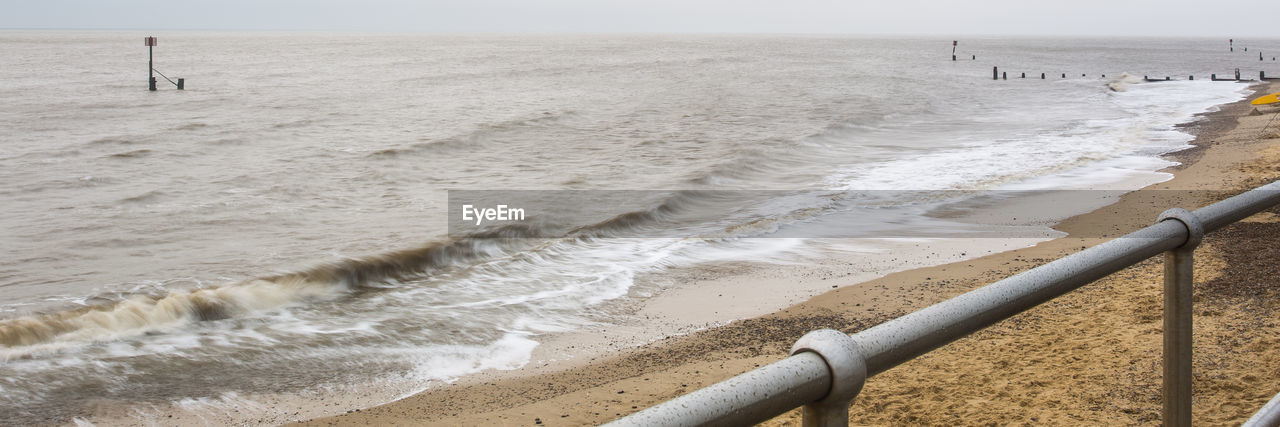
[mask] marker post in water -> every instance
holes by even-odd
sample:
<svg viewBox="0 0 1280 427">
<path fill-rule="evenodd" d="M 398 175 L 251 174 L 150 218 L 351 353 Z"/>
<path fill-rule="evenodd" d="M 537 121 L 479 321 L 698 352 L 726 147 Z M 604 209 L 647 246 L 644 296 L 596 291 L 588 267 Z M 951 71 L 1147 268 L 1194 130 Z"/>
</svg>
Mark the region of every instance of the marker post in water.
<svg viewBox="0 0 1280 427">
<path fill-rule="evenodd" d="M 148 49 L 148 54 L 149 58 L 148 62 L 149 74 L 149 91 L 156 91 L 156 81 L 154 76 L 153 53 L 153 49 L 157 44 L 157 38 L 149 36 L 144 38 L 144 42 Z"/>
<path fill-rule="evenodd" d="M 148 48 L 148 64 L 149 72 L 148 87 L 150 91 L 156 91 L 156 79 L 154 75 L 159 72 L 154 68 L 153 53 L 153 49 L 157 44 L 157 38 L 152 36 L 144 37 L 144 43 Z M 166 76 L 162 73 L 159 74 L 171 83 L 175 85 L 178 90 L 185 90 L 185 79 L 179 77 L 176 82 Z"/>
<path fill-rule="evenodd" d="M 952 60 L 955 61 L 957 60 L 956 49 L 956 48 L 958 44 L 958 40 L 953 40 L 953 51 Z"/>
</svg>

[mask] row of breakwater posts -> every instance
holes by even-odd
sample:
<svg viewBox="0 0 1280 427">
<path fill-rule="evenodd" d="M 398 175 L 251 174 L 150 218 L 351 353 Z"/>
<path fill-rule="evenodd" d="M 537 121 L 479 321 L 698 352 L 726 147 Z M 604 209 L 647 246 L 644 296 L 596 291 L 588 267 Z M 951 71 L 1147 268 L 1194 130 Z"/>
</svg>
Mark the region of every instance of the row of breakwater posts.
<svg viewBox="0 0 1280 427">
<path fill-rule="evenodd" d="M 1248 79 L 1244 78 L 1240 70 L 1236 69 L 1234 72 L 1234 78 L 1220 77 L 1216 74 L 1210 74 L 1210 81 L 1233 81 L 1244 82 L 1257 81 L 1280 80 L 1280 77 L 1267 77 L 1265 70 L 1259 71 L 1257 80 Z M 1000 71 L 998 67 L 993 67 L 993 71 L 992 76 L 993 80 L 1008 80 L 1009 76 L 1007 71 Z M 1068 78 L 1068 73 L 1053 73 L 1053 74 L 1041 72 L 1038 78 L 1044 80 L 1059 75 L 1062 80 Z M 1162 78 L 1152 78 L 1144 74 L 1143 81 L 1150 82 L 1170 81 L 1176 80 L 1169 76 Z M 1017 78 L 1026 79 L 1028 74 L 1022 71 Z M 1194 75 L 1189 75 L 1185 80 L 1196 80 Z M 1100 78 L 1106 78 L 1106 74 L 1100 74 Z M 1081 74 L 1080 77 L 1085 78 L 1088 74 Z"/>
<path fill-rule="evenodd" d="M 869 378 L 931 351 L 1143 261 L 1164 254 L 1163 304 L 1162 423 L 1171 427 L 1192 425 L 1193 275 L 1194 252 L 1204 235 L 1280 205 L 1280 180 L 1193 211 L 1173 207 L 1158 216 L 1153 225 L 1056 260 L 942 302 L 850 335 L 830 328 L 811 331 L 795 342 L 789 357 L 613 421 L 610 426 L 748 425 L 762 422 L 800 406 L 803 426 L 848 426 L 849 408 Z M 1280 426 L 1280 393 L 1245 422 L 1245 426 Z M 1280 262 L 1260 257 L 1255 262 Z"/>
</svg>

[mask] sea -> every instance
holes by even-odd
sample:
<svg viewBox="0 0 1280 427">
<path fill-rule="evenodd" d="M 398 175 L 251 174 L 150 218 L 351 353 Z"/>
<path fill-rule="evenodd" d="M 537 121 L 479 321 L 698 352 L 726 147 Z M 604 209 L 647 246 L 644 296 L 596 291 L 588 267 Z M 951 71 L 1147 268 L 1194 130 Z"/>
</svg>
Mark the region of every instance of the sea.
<svg viewBox="0 0 1280 427">
<path fill-rule="evenodd" d="M 1208 79 L 1280 69 L 1257 51 L 1280 51 L 1280 40 L 1234 41 L 1207 39 L 824 36 L 811 35 L 443 34 L 243 32 L 0 31 L 0 424 L 92 422 L 108 408 L 143 424 L 180 412 L 288 421 L 314 395 L 355 395 L 373 398 L 323 409 L 335 413 L 391 400 L 482 372 L 523 367 L 549 337 L 636 321 L 628 307 L 690 283 L 668 273 L 718 265 L 799 265 L 836 256 L 893 270 L 900 257 L 860 257 L 859 253 L 894 253 L 908 240 L 918 250 L 1002 239 L 994 228 L 1052 239 L 1051 220 L 1018 224 L 966 222 L 945 208 L 1000 192 L 1056 189 L 1130 191 L 1170 178 L 1166 154 L 1187 148 L 1192 138 L 1180 125 L 1250 94 L 1249 84 Z M 149 92 L 146 35 L 159 37 L 153 52 L 158 90 Z M 291 403 L 263 403 L 266 396 L 299 396 Z M 480 212 L 502 205 L 506 216 Z M 1059 218 L 1080 208 L 1063 206 Z"/>
</svg>

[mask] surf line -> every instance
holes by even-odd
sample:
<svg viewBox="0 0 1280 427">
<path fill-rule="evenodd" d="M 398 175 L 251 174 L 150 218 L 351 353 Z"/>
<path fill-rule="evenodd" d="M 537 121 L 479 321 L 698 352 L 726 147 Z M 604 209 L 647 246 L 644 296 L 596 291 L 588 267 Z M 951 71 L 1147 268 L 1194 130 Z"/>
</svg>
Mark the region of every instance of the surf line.
<svg viewBox="0 0 1280 427">
<path fill-rule="evenodd" d="M 503 204 L 496 205 L 495 207 L 477 208 L 469 204 L 464 204 L 462 207 L 462 221 L 475 221 L 475 225 L 479 226 L 485 221 L 499 221 L 503 222 L 510 221 L 523 221 L 525 218 L 525 212 L 523 208 L 513 208 Z"/>
</svg>

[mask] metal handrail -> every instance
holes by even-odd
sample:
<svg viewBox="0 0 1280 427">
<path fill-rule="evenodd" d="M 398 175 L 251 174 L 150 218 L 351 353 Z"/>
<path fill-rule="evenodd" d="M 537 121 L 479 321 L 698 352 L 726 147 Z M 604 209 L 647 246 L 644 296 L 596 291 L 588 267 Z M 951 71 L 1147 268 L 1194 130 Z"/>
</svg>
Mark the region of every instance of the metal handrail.
<svg viewBox="0 0 1280 427">
<path fill-rule="evenodd" d="M 1277 394 L 1256 413 L 1241 426 L 1243 427 L 1271 427 L 1280 426 L 1280 394 Z"/>
<path fill-rule="evenodd" d="M 1190 425 L 1191 413 L 1191 312 L 1192 254 L 1204 233 L 1210 232 L 1280 204 L 1280 180 L 1196 210 L 1171 209 L 1160 215 L 1156 224 L 851 335 L 813 330 L 796 344 L 792 356 L 609 423 L 616 426 L 643 425 L 740 425 L 766 420 L 803 405 L 804 425 L 847 426 L 849 405 L 865 379 L 1101 278 L 1159 254 L 1165 253 L 1164 425 L 1173 426 Z"/>
</svg>

